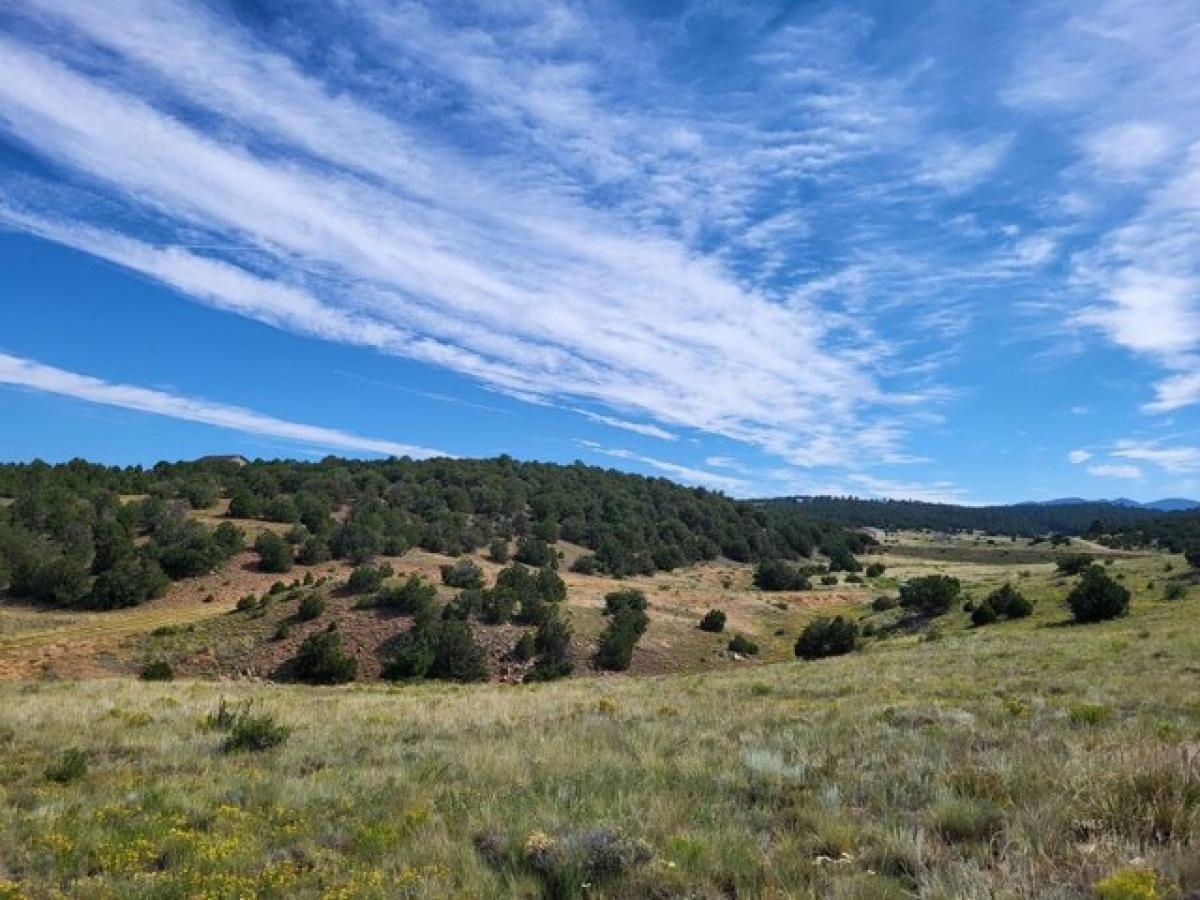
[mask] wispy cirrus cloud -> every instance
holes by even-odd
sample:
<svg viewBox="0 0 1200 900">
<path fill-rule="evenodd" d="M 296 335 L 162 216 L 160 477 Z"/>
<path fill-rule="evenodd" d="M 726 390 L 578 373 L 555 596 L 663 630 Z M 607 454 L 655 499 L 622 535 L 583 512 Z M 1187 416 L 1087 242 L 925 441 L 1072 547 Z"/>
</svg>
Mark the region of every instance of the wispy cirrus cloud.
<svg viewBox="0 0 1200 900">
<path fill-rule="evenodd" d="M 365 437 L 339 430 L 285 420 L 243 408 L 133 385 L 114 383 L 0 352 L 0 384 L 64 397 L 85 402 L 126 409 L 261 436 L 271 437 L 333 450 L 419 458 L 448 455 L 436 450 L 382 439 Z"/>
</svg>

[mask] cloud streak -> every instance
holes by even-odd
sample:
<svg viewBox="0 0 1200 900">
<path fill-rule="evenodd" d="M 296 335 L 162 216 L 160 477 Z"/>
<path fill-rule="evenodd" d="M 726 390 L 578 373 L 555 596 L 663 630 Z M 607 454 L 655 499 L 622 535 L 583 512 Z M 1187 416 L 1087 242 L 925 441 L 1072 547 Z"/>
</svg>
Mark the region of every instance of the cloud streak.
<svg viewBox="0 0 1200 900">
<path fill-rule="evenodd" d="M 447 455 L 432 449 L 362 436 L 334 429 L 288 421 L 242 408 L 131 385 L 107 382 L 100 379 L 46 365 L 36 361 L 0 353 L 0 384 L 55 395 L 85 402 L 121 408 L 261 436 L 272 437 L 333 450 L 418 458 Z"/>
</svg>

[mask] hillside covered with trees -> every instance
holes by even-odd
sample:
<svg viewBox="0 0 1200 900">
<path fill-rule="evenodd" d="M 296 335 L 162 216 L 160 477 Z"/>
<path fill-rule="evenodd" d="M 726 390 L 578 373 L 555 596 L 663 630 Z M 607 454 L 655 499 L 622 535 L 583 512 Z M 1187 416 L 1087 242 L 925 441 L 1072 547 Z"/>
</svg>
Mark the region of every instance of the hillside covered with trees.
<svg viewBox="0 0 1200 900">
<path fill-rule="evenodd" d="M 855 497 L 812 496 L 780 498 L 758 501 L 765 509 L 794 509 L 813 519 L 853 527 L 871 526 L 890 530 L 983 531 L 988 533 L 1031 537 L 1053 533 L 1080 535 L 1094 531 L 1098 522 L 1107 527 L 1120 527 L 1161 517 L 1162 513 L 1154 510 L 1119 506 L 1101 502 L 1068 503 L 1048 505 L 1031 503 L 985 506 L 969 506 L 908 500 L 864 499 Z"/>
<path fill-rule="evenodd" d="M 329 457 L 319 462 L 259 461 L 243 465 L 223 460 L 156 464 L 152 469 L 107 467 L 76 460 L 55 467 L 42 463 L 0 465 L 0 497 L 11 498 L 0 510 L 0 587 L 15 595 L 61 604 L 106 608 L 140 602 L 163 592 L 169 580 L 210 572 L 244 547 L 245 535 L 232 521 L 211 527 L 188 516 L 189 509 L 208 509 L 228 497 L 228 517 L 286 524 L 286 541 L 262 540 L 257 548 L 264 559 L 318 563 L 335 557 L 359 564 L 379 555 L 397 555 L 412 547 L 455 556 L 487 547 L 505 555 L 515 539 L 515 560 L 537 567 L 558 564 L 553 544 L 561 539 L 591 550 L 575 566 L 616 577 L 651 573 L 722 557 L 741 562 L 807 559 L 816 551 L 839 557 L 861 551 L 865 539 L 836 525 L 823 524 L 792 506 L 767 507 L 735 501 L 719 493 L 596 467 L 519 462 L 507 457 L 485 460 L 348 460 Z"/>
</svg>

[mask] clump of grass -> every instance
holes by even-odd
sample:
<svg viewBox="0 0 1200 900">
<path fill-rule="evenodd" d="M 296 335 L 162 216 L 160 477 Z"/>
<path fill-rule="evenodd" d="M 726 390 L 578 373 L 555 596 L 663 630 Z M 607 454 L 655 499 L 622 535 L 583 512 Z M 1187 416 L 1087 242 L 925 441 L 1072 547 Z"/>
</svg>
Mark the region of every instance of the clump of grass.
<svg viewBox="0 0 1200 900">
<path fill-rule="evenodd" d="M 311 591 L 304 596 L 299 605 L 296 616 L 299 621 L 309 621 L 317 619 L 325 612 L 327 605 L 324 596 L 316 591 Z"/>
<path fill-rule="evenodd" d="M 89 767 L 89 758 L 86 752 L 78 748 L 66 748 L 46 770 L 45 774 L 46 780 L 59 784 L 68 784 L 79 780 L 86 775 Z"/>
<path fill-rule="evenodd" d="M 938 802 L 930 811 L 931 828 L 945 841 L 953 844 L 977 841 L 989 841 L 1003 830 L 1004 821 L 1002 811 L 992 801 L 955 797 Z"/>
<path fill-rule="evenodd" d="M 488 859 L 500 862 L 516 857 L 525 868 L 537 875 L 542 882 L 545 896 L 553 898 L 567 898 L 580 896 L 601 885 L 627 875 L 648 864 L 655 856 L 649 845 L 614 828 L 600 827 L 566 831 L 553 836 L 537 830 L 529 835 L 522 844 L 519 854 L 505 852 L 494 842 L 485 842 L 480 852 Z"/>
<path fill-rule="evenodd" d="M 1095 726 L 1104 724 L 1111 720 L 1113 713 L 1111 708 L 1102 704 L 1084 702 L 1073 705 L 1069 712 L 1069 719 L 1073 724 L 1080 725 Z"/>
<path fill-rule="evenodd" d="M 1119 758 L 1112 771 L 1098 783 L 1094 809 L 1097 818 L 1107 824 L 1109 829 L 1142 843 L 1164 845 L 1173 842 L 1189 842 L 1200 836 L 1200 760 L 1185 748 L 1143 747 Z"/>
</svg>

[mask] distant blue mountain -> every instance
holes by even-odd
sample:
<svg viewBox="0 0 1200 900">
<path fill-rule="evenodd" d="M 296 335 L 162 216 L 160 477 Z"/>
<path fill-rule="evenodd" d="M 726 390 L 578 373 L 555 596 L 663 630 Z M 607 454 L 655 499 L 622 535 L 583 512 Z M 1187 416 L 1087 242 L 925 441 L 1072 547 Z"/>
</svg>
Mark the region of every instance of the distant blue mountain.
<svg viewBox="0 0 1200 900">
<path fill-rule="evenodd" d="M 1118 507 L 1144 509 L 1165 512 L 1183 511 L 1200 509 L 1200 501 L 1181 498 L 1168 498 L 1144 503 L 1126 498 L 1119 498 L 1092 500 L 1076 497 L 1067 497 L 1032 503 L 1038 506 L 1063 506 L 1093 503 L 1105 504 Z"/>
</svg>

